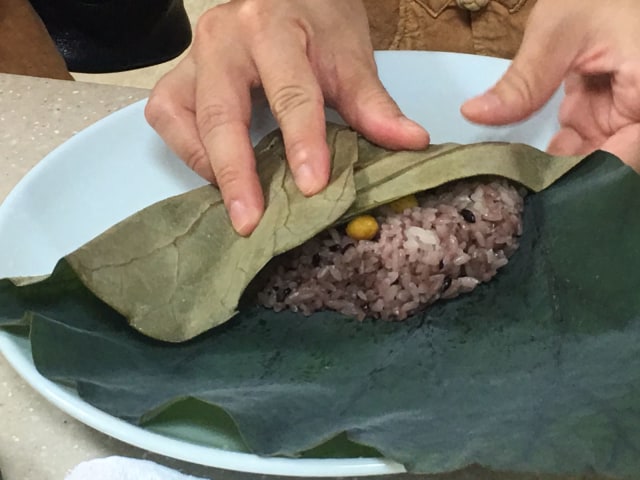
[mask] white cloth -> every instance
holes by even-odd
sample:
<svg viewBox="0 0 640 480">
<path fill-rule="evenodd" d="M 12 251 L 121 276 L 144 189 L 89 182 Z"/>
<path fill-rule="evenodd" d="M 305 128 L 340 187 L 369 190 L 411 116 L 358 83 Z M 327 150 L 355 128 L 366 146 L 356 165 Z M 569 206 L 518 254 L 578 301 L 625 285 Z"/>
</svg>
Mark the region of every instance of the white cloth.
<svg viewBox="0 0 640 480">
<path fill-rule="evenodd" d="M 150 461 L 115 456 L 105 458 L 92 460 L 81 463 L 77 466 L 66 476 L 65 480 L 207 480 L 201 478 L 185 475 L 173 470 Z"/>
</svg>

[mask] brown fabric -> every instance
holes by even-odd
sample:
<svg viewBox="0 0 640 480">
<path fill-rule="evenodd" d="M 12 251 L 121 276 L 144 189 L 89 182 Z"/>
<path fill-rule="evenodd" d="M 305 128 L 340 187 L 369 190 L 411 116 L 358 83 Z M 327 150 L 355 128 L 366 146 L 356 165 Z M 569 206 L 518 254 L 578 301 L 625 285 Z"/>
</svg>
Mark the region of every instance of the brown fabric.
<svg viewBox="0 0 640 480">
<path fill-rule="evenodd" d="M 509 58 L 514 56 L 521 41 L 526 19 L 536 0 L 490 0 L 487 6 L 476 12 L 471 12 L 458 6 L 456 0 L 363 0 L 368 12 L 374 48 L 383 50 L 388 49 L 431 50 L 470 53 Z M 0 72 L 64 79 L 72 79 L 63 60 L 39 18 L 32 9 L 28 0 L 0 0 Z"/>
<path fill-rule="evenodd" d="M 364 0 L 369 19 L 374 48 L 382 50 L 390 49 L 443 51 L 478 54 L 506 58 L 513 58 L 521 42 L 527 18 L 536 0 L 490 0 L 487 5 L 475 13 L 458 6 L 456 0 Z"/>
<path fill-rule="evenodd" d="M 44 25 L 31 6 L 28 0 L 0 0 L 0 72 L 69 80 L 73 79 L 67 69 L 64 61 L 50 37 Z"/>
</svg>

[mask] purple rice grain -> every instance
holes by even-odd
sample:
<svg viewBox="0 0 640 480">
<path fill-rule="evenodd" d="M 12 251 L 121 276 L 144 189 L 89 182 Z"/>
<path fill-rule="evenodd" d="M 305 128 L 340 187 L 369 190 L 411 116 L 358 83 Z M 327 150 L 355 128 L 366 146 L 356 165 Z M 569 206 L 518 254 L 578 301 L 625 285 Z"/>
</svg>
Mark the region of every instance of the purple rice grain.
<svg viewBox="0 0 640 480">
<path fill-rule="evenodd" d="M 287 309 L 309 315 L 317 311 L 330 309 L 361 320 L 368 317 L 390 320 L 402 320 L 440 299 L 448 299 L 473 290 L 476 286 L 493 278 L 518 248 L 518 238 L 522 233 L 523 192 L 503 179 L 481 181 L 459 181 L 418 196 L 419 205 L 398 214 L 388 207 L 381 207 L 372 213 L 380 225 L 379 235 L 372 240 L 356 241 L 347 236 L 342 228 L 331 228 L 278 258 L 278 265 L 257 298 L 263 306 L 279 311 Z"/>
</svg>

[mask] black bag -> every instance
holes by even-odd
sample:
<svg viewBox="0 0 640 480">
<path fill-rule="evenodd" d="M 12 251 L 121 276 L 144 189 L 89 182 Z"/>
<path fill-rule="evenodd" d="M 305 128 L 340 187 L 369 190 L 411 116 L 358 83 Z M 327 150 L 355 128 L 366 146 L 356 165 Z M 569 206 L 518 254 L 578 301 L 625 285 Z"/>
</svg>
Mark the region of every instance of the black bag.
<svg viewBox="0 0 640 480">
<path fill-rule="evenodd" d="M 128 70 L 161 63 L 176 57 L 188 47 L 191 41 L 191 28 L 182 0 L 31 0 L 32 5 L 40 16 L 64 58 L 70 71 L 89 73 L 101 73 Z"/>
</svg>

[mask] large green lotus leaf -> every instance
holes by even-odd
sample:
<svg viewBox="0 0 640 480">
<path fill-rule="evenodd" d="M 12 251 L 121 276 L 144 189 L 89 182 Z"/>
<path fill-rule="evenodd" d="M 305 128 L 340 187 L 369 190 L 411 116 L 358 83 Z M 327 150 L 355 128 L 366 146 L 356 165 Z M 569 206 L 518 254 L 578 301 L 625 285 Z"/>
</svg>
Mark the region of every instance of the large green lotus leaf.
<svg viewBox="0 0 640 480">
<path fill-rule="evenodd" d="M 549 188 L 527 198 L 521 247 L 495 279 L 467 295 L 439 303 L 403 323 L 356 322 L 326 311 L 308 318 L 291 313 L 277 314 L 257 308 L 243 310 L 231 321 L 181 345 L 151 340 L 129 328 L 125 319 L 89 294 L 63 261 L 48 281 L 20 288 L 7 281 L 0 282 L 0 321 L 15 322 L 26 309 L 32 314 L 31 338 L 34 361 L 40 372 L 51 379 L 75 385 L 83 399 L 103 410 L 136 423 L 148 421 L 183 399 L 192 398 L 228 412 L 249 450 L 262 455 L 296 456 L 341 434 L 406 465 L 411 472 L 450 472 L 474 464 L 520 475 L 458 472 L 447 479 L 504 478 L 514 479 L 569 478 L 589 472 L 636 480 L 640 474 L 640 221 L 640 176 L 611 156 L 598 151 Z"/>
<path fill-rule="evenodd" d="M 581 161 L 582 157 L 553 157 L 526 145 L 501 143 L 432 146 L 426 150 L 393 152 L 372 145 L 346 127 L 329 125 L 327 134 L 332 156 L 332 175 L 328 188 L 308 199 L 299 192 L 284 159 L 285 149 L 279 131 L 267 136 L 255 149 L 261 183 L 266 194 L 266 209 L 263 219 L 250 237 L 244 239 L 233 230 L 220 195 L 215 188 L 206 187 L 159 202 L 128 218 L 67 257 L 68 261 L 84 283 L 101 299 L 128 318 L 132 326 L 147 335 L 165 341 L 178 342 L 187 340 L 229 320 L 236 314 L 239 300 L 250 282 L 274 256 L 299 245 L 330 225 L 405 195 L 435 187 L 456 179 L 489 174 L 507 177 L 538 191 L 546 187 Z"/>
</svg>

